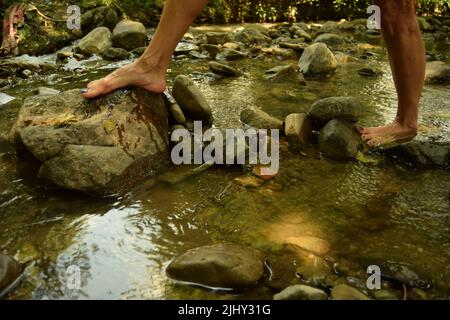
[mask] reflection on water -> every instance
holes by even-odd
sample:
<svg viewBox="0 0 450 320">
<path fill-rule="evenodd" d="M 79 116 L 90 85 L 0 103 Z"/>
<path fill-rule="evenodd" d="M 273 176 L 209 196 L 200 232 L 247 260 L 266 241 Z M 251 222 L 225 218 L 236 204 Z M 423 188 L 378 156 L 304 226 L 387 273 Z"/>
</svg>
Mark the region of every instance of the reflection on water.
<svg viewBox="0 0 450 320">
<path fill-rule="evenodd" d="M 215 299 L 252 298 L 271 298 L 269 290 L 260 287 L 240 295 L 207 291 L 173 282 L 166 277 L 164 268 L 172 258 L 190 248 L 225 240 L 252 246 L 274 256 L 283 256 L 283 238 L 306 236 L 318 237 L 330 243 L 330 256 L 338 260 L 342 258 L 357 263 L 368 258 L 406 262 L 435 280 L 437 293 L 449 297 L 450 259 L 450 172 L 442 170 L 419 170 L 395 165 L 385 160 L 376 166 L 353 162 L 339 163 L 313 157 L 303 157 L 287 152 L 282 153 L 280 173 L 272 183 L 279 186 L 273 189 L 267 184 L 258 189 L 243 189 L 233 184 L 233 178 L 243 173 L 241 168 L 215 168 L 175 185 L 157 184 L 148 188 L 145 183 L 119 198 L 99 200 L 65 192 L 46 192 L 35 187 L 31 168 L 18 161 L 0 139 L 0 250 L 17 255 L 23 261 L 37 261 L 28 271 L 28 278 L 10 298 L 111 298 L 115 299 L 142 298 L 206 298 Z M 256 105 L 281 118 L 292 112 L 305 112 L 317 98 L 338 95 L 354 95 L 361 99 L 367 109 L 362 124 L 379 124 L 392 120 L 396 111 L 395 92 L 384 49 L 377 49 L 369 64 L 384 71 L 380 78 L 362 78 L 356 72 L 369 61 L 359 60 L 341 66 L 336 75 L 324 81 L 310 81 L 307 87 L 296 86 L 295 76 L 275 83 L 264 80 L 264 71 L 282 62 L 274 60 L 234 62 L 245 74 L 239 79 L 219 80 L 210 75 L 206 61 L 175 61 L 172 66 L 170 80 L 180 73 L 191 74 L 211 103 L 217 127 L 238 126 L 240 109 L 250 105 Z M 426 86 L 424 93 L 421 112 L 422 136 L 436 140 L 448 140 L 450 136 L 450 93 L 446 87 Z M 88 68 L 81 72 L 66 71 L 55 86 L 60 89 L 79 88 L 89 79 L 101 76 L 118 65 L 110 65 L 102 69 L 103 62 L 93 59 L 88 63 L 98 71 Z M 6 135 L 20 104 L 15 103 L 0 109 L 0 135 Z M 73 291 L 67 290 L 67 267 L 75 265 L 81 269 L 81 290 Z M 43 80 L 17 85 L 6 93 L 21 98 L 31 95 L 30 89 L 46 84 Z"/>
</svg>

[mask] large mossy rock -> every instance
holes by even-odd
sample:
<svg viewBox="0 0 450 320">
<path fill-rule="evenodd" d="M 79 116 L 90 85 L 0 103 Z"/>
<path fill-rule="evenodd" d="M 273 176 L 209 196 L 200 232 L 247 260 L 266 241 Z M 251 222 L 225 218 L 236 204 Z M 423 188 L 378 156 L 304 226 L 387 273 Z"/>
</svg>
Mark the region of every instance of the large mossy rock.
<svg viewBox="0 0 450 320">
<path fill-rule="evenodd" d="M 320 128 L 333 119 L 338 119 L 347 121 L 351 123 L 357 122 L 363 113 L 363 109 L 361 104 L 356 98 L 352 97 L 330 97 L 316 101 L 311 107 L 309 112 L 316 126 Z"/>
<path fill-rule="evenodd" d="M 81 27 L 84 35 L 98 27 L 107 27 L 111 32 L 119 21 L 119 18 L 116 10 L 111 7 L 107 6 L 102 6 L 89 10 L 82 14 L 81 21 Z"/>
<path fill-rule="evenodd" d="M 231 244 L 221 244 L 217 245 L 206 246 L 193 249 L 174 259 L 167 268 L 168 275 L 177 280 L 189 282 L 213 287 L 226 288 L 244 288 L 256 285 L 262 276 L 264 271 L 262 259 L 259 253 L 251 249 Z"/>
<path fill-rule="evenodd" d="M 54 184 L 64 188 L 81 191 L 93 195 L 105 195 L 124 191 L 139 179 L 159 173 L 169 163 L 168 120 L 168 113 L 161 95 L 150 93 L 142 89 L 124 89 L 94 100 L 85 100 L 76 89 L 58 95 L 29 97 L 24 103 L 9 137 L 18 151 L 24 154 L 30 154 L 41 163 L 38 178 L 50 181 Z"/>
</svg>

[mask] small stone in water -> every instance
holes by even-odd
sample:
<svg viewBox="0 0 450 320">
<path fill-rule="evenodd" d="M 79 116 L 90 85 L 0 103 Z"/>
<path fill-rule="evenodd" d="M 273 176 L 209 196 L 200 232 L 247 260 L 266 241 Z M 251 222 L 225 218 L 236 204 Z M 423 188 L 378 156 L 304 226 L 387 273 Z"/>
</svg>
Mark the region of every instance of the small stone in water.
<svg viewBox="0 0 450 320">
<path fill-rule="evenodd" d="M 312 287 L 304 285 L 295 285 L 288 287 L 278 294 L 274 295 L 274 300 L 327 300 L 328 298 L 327 294 L 323 291 L 319 289 Z"/>
<path fill-rule="evenodd" d="M 263 180 L 259 178 L 254 176 L 247 175 L 245 176 L 241 176 L 234 179 L 234 180 L 236 183 L 245 187 L 251 187 L 256 188 L 262 185 L 264 182 Z"/>
</svg>

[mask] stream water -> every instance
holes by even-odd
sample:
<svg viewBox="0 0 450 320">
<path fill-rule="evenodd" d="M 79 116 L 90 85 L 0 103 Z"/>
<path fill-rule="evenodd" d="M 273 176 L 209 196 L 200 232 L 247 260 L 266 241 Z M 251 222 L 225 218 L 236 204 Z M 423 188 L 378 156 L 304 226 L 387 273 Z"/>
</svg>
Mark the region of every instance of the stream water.
<svg viewBox="0 0 450 320">
<path fill-rule="evenodd" d="M 319 157 L 314 149 L 301 155 L 282 150 L 280 173 L 274 180 L 257 189 L 247 189 L 236 185 L 233 179 L 243 174 L 241 167 L 216 167 L 175 185 L 143 183 L 122 196 L 108 199 L 95 199 L 65 191 L 47 192 L 35 186 L 33 168 L 17 158 L 6 146 L 0 145 L 0 250 L 30 264 L 26 279 L 8 298 L 15 299 L 78 298 L 100 299 L 195 298 L 222 299 L 247 298 L 271 298 L 274 293 L 262 285 L 244 292 L 224 292 L 207 290 L 175 282 L 166 276 L 165 267 L 176 256 L 191 248 L 222 241 L 228 241 L 253 247 L 262 251 L 273 260 L 291 259 L 282 242 L 283 238 L 305 235 L 322 238 L 330 242 L 329 260 L 349 267 L 349 275 L 365 279 L 368 259 L 406 263 L 435 283 L 429 294 L 430 298 L 450 298 L 450 171 L 441 169 L 417 169 L 382 158 L 379 165 L 354 161 L 343 163 Z M 217 79 L 210 74 L 206 60 L 174 60 L 169 75 L 169 85 L 176 74 L 190 74 L 210 102 L 217 127 L 232 127 L 238 125 L 240 109 L 256 104 L 272 115 L 282 118 L 293 112 L 305 112 L 316 99 L 329 96 L 350 95 L 358 97 L 367 109 L 361 124 L 381 124 L 393 119 L 396 111 L 396 98 L 385 50 L 379 38 L 361 39 L 373 43 L 375 56 L 367 60 L 359 59 L 360 52 L 354 52 L 355 61 L 341 65 L 335 75 L 325 80 L 310 81 L 307 87 L 298 86 L 294 77 L 272 82 L 264 79 L 264 72 L 271 67 L 296 61 L 281 62 L 271 58 L 260 60 L 248 59 L 231 63 L 245 72 L 243 77 L 236 79 Z M 89 79 L 99 78 L 117 66 L 94 58 L 82 64 L 82 72 L 74 72 L 78 65 L 73 61 L 68 70 L 49 77 L 22 81 L 4 92 L 18 99 L 0 108 L 0 134 L 6 135 L 14 122 L 21 100 L 30 95 L 35 88 L 45 85 L 59 89 L 82 88 Z M 450 92 L 446 86 L 426 85 L 421 108 L 421 138 L 443 141 L 450 140 Z M 81 290 L 71 290 L 66 286 L 69 266 L 78 266 L 81 271 Z M 356 71 L 368 65 L 382 69 L 383 75 L 377 78 L 363 78 Z M 428 43 L 428 51 L 449 54 L 449 43 Z M 51 56 L 39 59 L 55 59 Z"/>
</svg>

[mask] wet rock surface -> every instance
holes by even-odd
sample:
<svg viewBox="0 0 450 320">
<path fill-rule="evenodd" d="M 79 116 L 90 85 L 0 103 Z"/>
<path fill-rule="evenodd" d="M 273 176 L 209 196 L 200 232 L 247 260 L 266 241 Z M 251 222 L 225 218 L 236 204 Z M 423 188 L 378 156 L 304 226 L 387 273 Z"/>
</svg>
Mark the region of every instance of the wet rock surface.
<svg viewBox="0 0 450 320">
<path fill-rule="evenodd" d="M 450 143 L 435 143 L 427 141 L 411 141 L 386 151 L 389 155 L 395 156 L 396 160 L 418 167 L 446 167 L 450 165 L 449 161 L 450 153 Z"/>
<path fill-rule="evenodd" d="M 288 287 L 278 294 L 274 295 L 274 300 L 328 300 L 328 295 L 324 291 L 316 288 L 304 285 L 295 285 Z"/>
<path fill-rule="evenodd" d="M 139 22 L 128 20 L 123 20 L 116 25 L 113 31 L 112 36 L 112 41 L 114 45 L 119 48 L 125 49 L 129 51 L 146 45 L 147 34 L 145 26 Z"/>
<path fill-rule="evenodd" d="M 283 130 L 283 121 L 280 120 L 271 116 L 262 110 L 255 107 L 251 107 L 244 109 L 241 113 L 241 121 L 248 125 L 249 125 L 257 129 L 276 129 Z"/>
<path fill-rule="evenodd" d="M 161 95 L 149 93 L 141 89 L 134 90 L 121 90 L 104 97 L 89 101 L 85 100 L 77 90 L 68 91 L 58 95 L 32 97 L 26 100 L 19 113 L 18 118 L 11 132 L 11 140 L 19 151 L 28 153 L 41 162 L 38 177 L 61 187 L 98 195 L 112 194 L 125 190 L 141 177 L 155 175 L 169 162 L 168 141 L 168 114 Z"/>
<path fill-rule="evenodd" d="M 104 27 L 98 27 L 90 32 L 83 38 L 80 41 L 76 46 L 74 50 L 79 53 L 86 55 L 98 54 L 102 54 L 112 45 L 111 40 L 111 32 L 108 28 Z"/>
<path fill-rule="evenodd" d="M 173 260 L 166 270 L 169 276 L 177 280 L 200 284 L 211 287 L 230 288 L 244 288 L 256 285 L 262 276 L 264 271 L 263 263 L 259 253 L 251 249 L 231 244 L 221 244 L 209 246 L 201 247 L 190 250 Z"/>
<path fill-rule="evenodd" d="M 23 267 L 15 260 L 12 257 L 4 255 L 0 255 L 0 298 L 8 294 L 11 288 L 10 288 L 19 278 L 23 271 Z"/>
<path fill-rule="evenodd" d="M 331 120 L 320 132 L 318 140 L 318 145 L 319 151 L 325 155 L 338 160 L 349 159 L 355 157 L 362 144 L 361 138 L 360 137 L 353 126 L 347 122 L 340 120 Z"/>
<path fill-rule="evenodd" d="M 362 114 L 362 107 L 358 100 L 352 97 L 331 97 L 318 100 L 310 107 L 309 113 L 318 128 L 320 128 L 326 124 L 331 120 L 338 119 L 353 123 L 357 122 Z"/>
<path fill-rule="evenodd" d="M 315 43 L 304 50 L 298 64 L 299 72 L 303 74 L 306 77 L 318 77 L 325 76 L 332 73 L 336 70 L 337 66 L 337 62 L 335 57 L 333 53 L 329 50 L 326 44 L 322 43 Z"/>
</svg>

